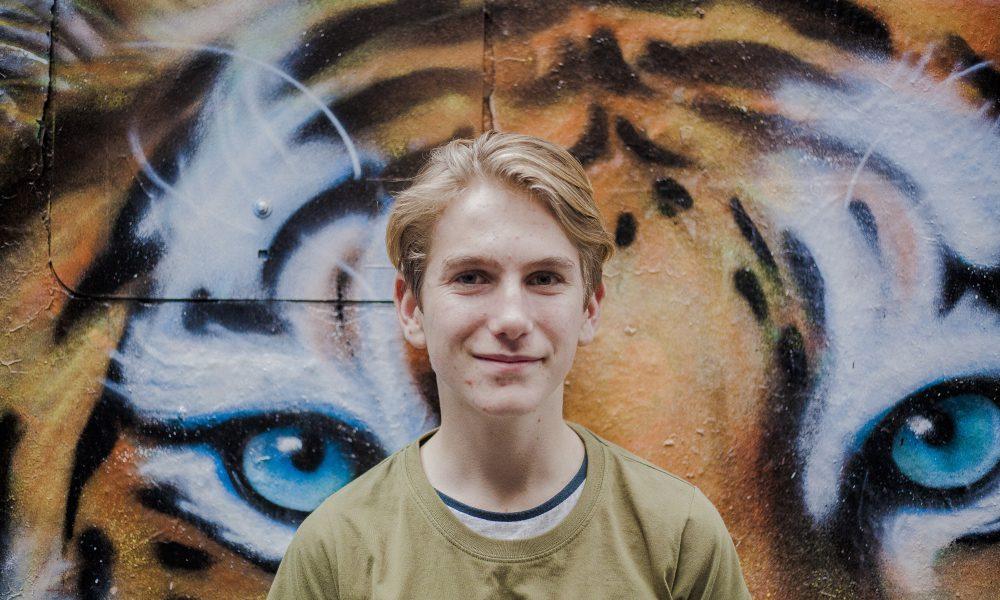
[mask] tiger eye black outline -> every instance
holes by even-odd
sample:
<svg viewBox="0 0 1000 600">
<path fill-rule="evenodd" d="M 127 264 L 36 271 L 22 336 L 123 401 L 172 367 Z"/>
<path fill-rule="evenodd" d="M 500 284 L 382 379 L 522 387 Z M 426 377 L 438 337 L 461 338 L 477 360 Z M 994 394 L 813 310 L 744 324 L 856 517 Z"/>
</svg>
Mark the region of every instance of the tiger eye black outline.
<svg viewBox="0 0 1000 600">
<path fill-rule="evenodd" d="M 931 488 L 920 484 L 907 477 L 896 464 L 891 454 L 896 433 L 915 415 L 934 413 L 939 401 L 961 395 L 976 395 L 984 397 L 1000 407 L 1000 382 L 987 376 L 974 376 L 948 379 L 917 390 L 897 403 L 892 409 L 875 427 L 856 457 L 860 462 L 870 465 L 886 465 L 882 469 L 863 467 L 868 474 L 876 478 L 870 484 L 877 488 L 886 505 L 914 504 L 924 507 L 949 507 L 974 501 L 993 488 L 995 481 L 1000 475 L 1000 462 L 993 466 L 990 472 L 971 484 L 947 488 Z"/>
<path fill-rule="evenodd" d="M 242 468 L 242 459 L 247 442 L 259 434 L 278 428 L 298 428 L 305 435 L 332 441 L 349 452 L 354 479 L 361 475 L 388 455 L 374 434 L 366 429 L 352 426 L 334 417 L 313 412 L 278 412 L 231 418 L 219 424 L 187 428 L 176 427 L 159 423 L 145 423 L 136 426 L 137 433 L 150 437 L 161 446 L 178 446 L 204 443 L 210 445 L 222 460 L 234 488 L 240 499 L 268 517 L 290 524 L 299 524 L 309 513 L 279 506 L 263 497 L 248 479 Z"/>
<path fill-rule="evenodd" d="M 251 418 L 237 419 L 238 423 L 227 423 L 225 429 L 220 429 L 216 434 L 213 445 L 223 459 L 237 493 L 254 508 L 273 518 L 292 524 L 298 524 L 310 513 L 280 506 L 262 496 L 248 479 L 242 467 L 242 460 L 246 445 L 254 437 L 272 429 L 292 427 L 299 428 L 304 437 L 329 440 L 349 451 L 348 460 L 352 463 L 353 479 L 361 475 L 388 455 L 371 432 L 351 426 L 337 419 L 314 413 L 277 414 L 271 418 Z"/>
</svg>

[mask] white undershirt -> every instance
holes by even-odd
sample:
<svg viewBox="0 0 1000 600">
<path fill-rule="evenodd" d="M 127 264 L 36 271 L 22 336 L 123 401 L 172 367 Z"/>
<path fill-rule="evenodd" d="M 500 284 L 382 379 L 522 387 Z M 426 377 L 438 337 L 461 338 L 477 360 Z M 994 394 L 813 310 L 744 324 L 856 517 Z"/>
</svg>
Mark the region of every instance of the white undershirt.
<svg viewBox="0 0 1000 600">
<path fill-rule="evenodd" d="M 554 528 L 569 514 L 581 495 L 584 487 L 587 461 L 586 456 L 577 474 L 561 491 L 548 501 L 532 509 L 510 513 L 502 513 L 482 510 L 462 503 L 438 492 L 439 496 L 462 523 L 474 531 L 487 537 L 506 540 L 524 539 L 540 535 Z"/>
</svg>

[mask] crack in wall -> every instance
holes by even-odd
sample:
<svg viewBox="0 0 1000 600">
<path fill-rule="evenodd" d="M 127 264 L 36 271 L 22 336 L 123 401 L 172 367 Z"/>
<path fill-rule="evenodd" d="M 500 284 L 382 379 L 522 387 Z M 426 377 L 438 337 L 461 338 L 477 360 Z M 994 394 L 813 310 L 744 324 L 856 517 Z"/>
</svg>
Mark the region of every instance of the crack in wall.
<svg viewBox="0 0 1000 600">
<path fill-rule="evenodd" d="M 49 41 L 47 54 L 48 62 L 48 78 L 46 84 L 46 93 L 37 135 L 41 148 L 41 171 L 39 176 L 37 189 L 45 206 L 45 210 L 42 216 L 46 232 L 48 251 L 47 267 L 56 284 L 69 296 L 74 296 L 74 291 L 60 279 L 55 269 L 52 258 L 52 246 L 51 207 L 52 174 L 54 154 L 54 117 L 52 113 L 52 105 L 55 77 L 55 56 L 58 10 L 58 0 L 52 0 L 49 6 L 50 16 L 48 37 Z"/>
<path fill-rule="evenodd" d="M 495 27 L 489 1 L 484 0 L 483 8 L 484 26 L 483 61 L 483 93 L 482 116 L 482 131 L 492 130 L 494 126 L 494 116 L 492 102 L 495 80 L 495 62 L 494 45 Z"/>
<path fill-rule="evenodd" d="M 56 4 L 57 0 L 52 0 L 49 6 L 49 20 L 48 37 L 47 60 L 47 77 L 45 98 L 43 102 L 41 118 L 37 120 L 38 128 L 36 135 L 36 139 L 45 151 L 45 141 L 48 131 L 48 124 L 51 108 L 51 102 L 53 87 L 54 65 L 55 34 L 56 18 Z"/>
</svg>

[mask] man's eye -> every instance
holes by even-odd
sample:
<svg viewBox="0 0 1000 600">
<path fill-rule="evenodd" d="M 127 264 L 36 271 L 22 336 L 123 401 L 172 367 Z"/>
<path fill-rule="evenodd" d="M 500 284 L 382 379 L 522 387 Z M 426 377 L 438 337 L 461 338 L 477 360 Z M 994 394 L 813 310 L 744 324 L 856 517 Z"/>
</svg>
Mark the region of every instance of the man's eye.
<svg viewBox="0 0 1000 600">
<path fill-rule="evenodd" d="M 480 282 L 476 279 L 482 277 L 481 273 L 475 272 L 469 272 L 458 275 L 455 279 L 455 281 L 461 284 L 468 285 L 472 285 Z"/>
<path fill-rule="evenodd" d="M 536 281 L 541 285 L 552 285 L 561 282 L 562 279 L 557 274 L 549 272 L 541 272 L 533 275 L 532 278 Z"/>
</svg>

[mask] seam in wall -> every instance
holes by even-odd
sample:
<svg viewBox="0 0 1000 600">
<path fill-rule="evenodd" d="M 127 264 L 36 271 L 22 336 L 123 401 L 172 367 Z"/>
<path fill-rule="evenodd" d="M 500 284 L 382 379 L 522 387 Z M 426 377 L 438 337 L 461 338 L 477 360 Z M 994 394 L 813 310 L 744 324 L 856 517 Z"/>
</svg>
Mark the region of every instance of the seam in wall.
<svg viewBox="0 0 1000 600">
<path fill-rule="evenodd" d="M 494 87 L 495 71 L 494 41 L 495 29 L 489 0 L 483 0 L 483 88 L 482 111 L 482 131 L 493 129 L 494 125 L 494 117 L 492 105 L 492 96 Z"/>
</svg>

